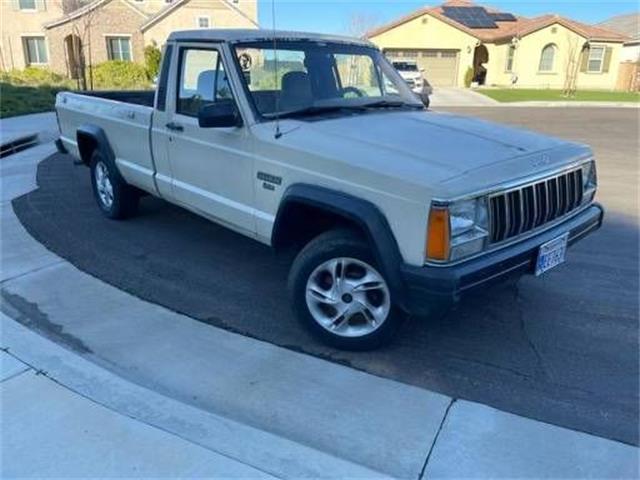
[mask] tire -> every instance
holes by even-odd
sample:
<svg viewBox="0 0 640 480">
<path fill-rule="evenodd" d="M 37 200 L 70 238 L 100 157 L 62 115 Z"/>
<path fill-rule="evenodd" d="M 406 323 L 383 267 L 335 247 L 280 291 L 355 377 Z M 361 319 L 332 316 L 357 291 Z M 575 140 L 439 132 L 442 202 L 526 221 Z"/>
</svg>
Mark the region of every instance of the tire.
<svg viewBox="0 0 640 480">
<path fill-rule="evenodd" d="M 128 185 L 122 178 L 113 163 L 107 159 L 97 150 L 92 153 L 90 165 L 91 179 L 94 196 L 99 207 L 102 212 L 107 218 L 114 219 L 124 219 L 134 215 L 137 211 L 140 196 L 135 188 Z"/>
<path fill-rule="evenodd" d="M 294 313 L 300 322 L 317 338 L 327 345 L 346 350 L 371 350 L 384 346 L 392 340 L 403 320 L 403 314 L 394 305 L 387 282 L 377 268 L 374 258 L 366 242 L 351 230 L 333 230 L 320 235 L 306 245 L 294 260 L 288 279 L 288 288 Z"/>
</svg>

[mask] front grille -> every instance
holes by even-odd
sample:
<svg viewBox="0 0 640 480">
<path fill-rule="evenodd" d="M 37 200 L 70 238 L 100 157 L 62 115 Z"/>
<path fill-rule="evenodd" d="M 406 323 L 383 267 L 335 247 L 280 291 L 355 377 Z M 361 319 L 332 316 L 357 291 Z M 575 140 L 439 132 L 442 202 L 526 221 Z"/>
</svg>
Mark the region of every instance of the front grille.
<svg viewBox="0 0 640 480">
<path fill-rule="evenodd" d="M 583 189 L 582 168 L 575 170 L 512 190 L 489 197 L 490 233 L 489 237 L 491 243 L 498 243 L 539 227 L 571 212 L 581 205 L 583 198 Z"/>
</svg>

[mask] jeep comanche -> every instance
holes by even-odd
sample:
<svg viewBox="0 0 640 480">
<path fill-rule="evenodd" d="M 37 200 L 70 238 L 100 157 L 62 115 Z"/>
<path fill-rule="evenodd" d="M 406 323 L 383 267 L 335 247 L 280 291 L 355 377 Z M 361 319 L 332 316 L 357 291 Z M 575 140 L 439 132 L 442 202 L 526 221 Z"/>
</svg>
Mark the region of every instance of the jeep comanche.
<svg viewBox="0 0 640 480">
<path fill-rule="evenodd" d="M 407 313 L 423 316 L 455 302 L 469 291 L 484 288 L 489 297 L 492 282 L 524 274 L 540 274 L 564 261 L 566 248 L 601 226 L 604 210 L 595 202 L 596 172 L 592 151 L 586 146 L 466 117 L 426 110 L 381 52 L 366 40 L 314 34 L 255 30 L 200 30 L 171 33 L 165 46 L 156 92 L 61 92 L 55 101 L 60 131 L 59 148 L 90 168 L 93 191 L 99 208 L 108 218 L 121 219 L 133 215 L 142 194 L 155 195 L 280 250 L 297 253 L 287 281 L 296 317 L 323 341 L 343 349 L 370 349 L 389 341 Z"/>
</svg>

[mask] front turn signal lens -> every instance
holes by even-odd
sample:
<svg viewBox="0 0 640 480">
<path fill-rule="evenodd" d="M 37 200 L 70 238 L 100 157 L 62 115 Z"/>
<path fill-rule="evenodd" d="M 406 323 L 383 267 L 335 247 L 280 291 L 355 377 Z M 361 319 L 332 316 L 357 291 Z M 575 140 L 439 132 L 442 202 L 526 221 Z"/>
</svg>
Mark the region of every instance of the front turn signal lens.
<svg viewBox="0 0 640 480">
<path fill-rule="evenodd" d="M 426 254 L 428 259 L 433 260 L 445 261 L 449 259 L 450 237 L 450 226 L 448 209 L 436 207 L 432 207 L 429 216 L 427 242 Z"/>
</svg>

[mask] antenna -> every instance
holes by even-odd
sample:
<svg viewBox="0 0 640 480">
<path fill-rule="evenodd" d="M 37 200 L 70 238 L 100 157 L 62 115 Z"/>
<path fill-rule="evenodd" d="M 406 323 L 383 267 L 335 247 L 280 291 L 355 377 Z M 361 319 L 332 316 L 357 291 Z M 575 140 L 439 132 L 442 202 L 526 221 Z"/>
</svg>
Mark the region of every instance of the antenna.
<svg viewBox="0 0 640 480">
<path fill-rule="evenodd" d="M 282 135 L 280 128 L 279 108 L 280 104 L 280 92 L 277 88 L 278 84 L 278 60 L 276 36 L 276 14 L 275 1 L 277 0 L 272 0 L 271 4 L 272 10 L 272 22 L 273 40 L 274 62 L 274 82 L 276 94 L 275 103 L 275 131 L 274 138 L 279 139 Z"/>
</svg>

